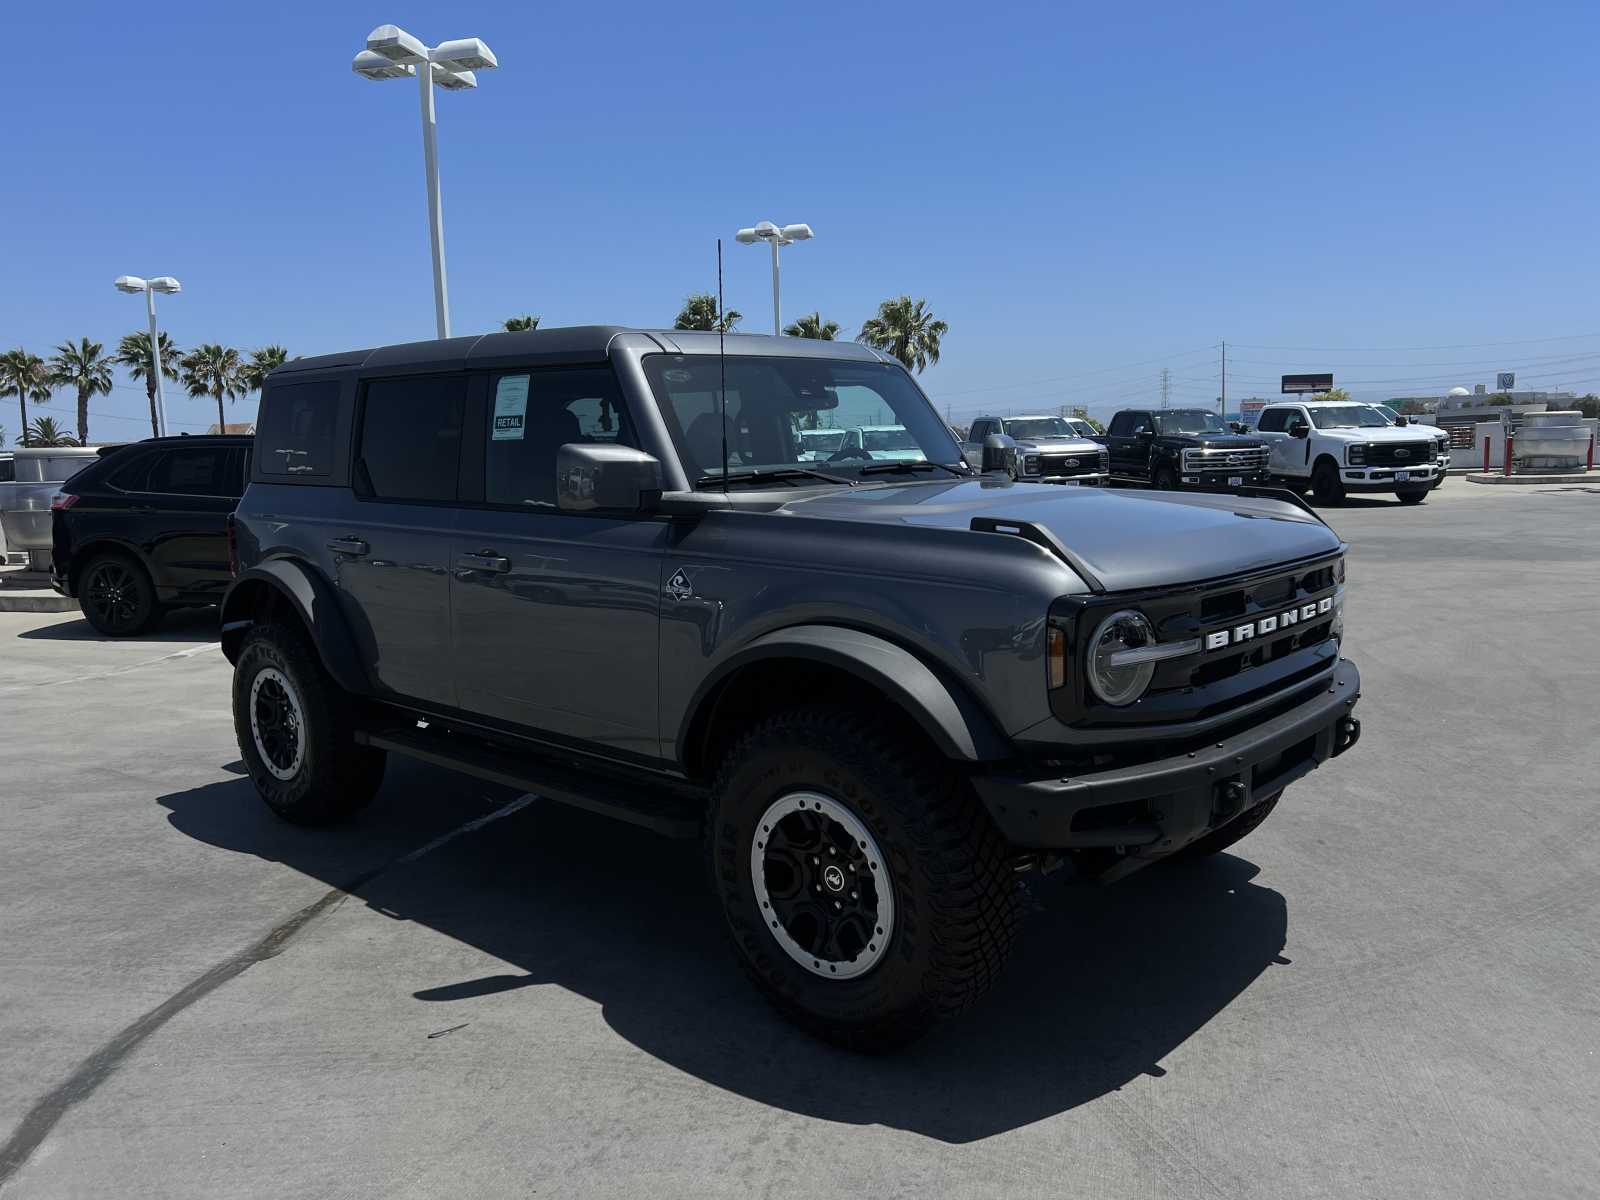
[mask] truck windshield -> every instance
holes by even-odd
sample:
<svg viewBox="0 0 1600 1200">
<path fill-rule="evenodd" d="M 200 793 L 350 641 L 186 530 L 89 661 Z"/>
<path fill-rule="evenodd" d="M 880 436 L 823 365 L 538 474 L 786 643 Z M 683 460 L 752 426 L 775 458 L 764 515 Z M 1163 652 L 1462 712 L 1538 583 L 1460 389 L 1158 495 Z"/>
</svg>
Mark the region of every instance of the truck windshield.
<svg viewBox="0 0 1600 1200">
<path fill-rule="evenodd" d="M 1065 419 L 1057 417 L 1045 417 L 1041 418 L 1008 418 L 1005 422 L 1005 432 L 1015 440 L 1024 441 L 1046 438 L 1067 437 L 1075 436 L 1072 428 Z"/>
<path fill-rule="evenodd" d="M 1160 433 L 1171 435 L 1212 433 L 1223 434 L 1229 432 L 1227 428 L 1216 414 L 1203 410 L 1164 411 L 1157 415 Z"/>
<path fill-rule="evenodd" d="M 724 421 L 719 398 L 725 385 L 728 483 L 770 487 L 774 481 L 757 477 L 740 481 L 730 477 L 826 463 L 825 475 L 847 483 L 856 482 L 860 469 L 875 462 L 924 460 L 966 470 L 959 444 L 903 368 L 892 364 L 802 358 L 656 354 L 642 359 L 643 368 L 690 481 L 720 487 L 723 474 Z M 813 486 L 830 480 L 798 474 L 787 478 L 784 486 Z M 830 449 L 817 443 L 830 433 L 839 438 Z"/>
<path fill-rule="evenodd" d="M 1390 424 L 1376 409 L 1365 405 L 1340 405 L 1336 406 L 1307 406 L 1312 422 L 1318 428 L 1385 428 Z"/>
</svg>

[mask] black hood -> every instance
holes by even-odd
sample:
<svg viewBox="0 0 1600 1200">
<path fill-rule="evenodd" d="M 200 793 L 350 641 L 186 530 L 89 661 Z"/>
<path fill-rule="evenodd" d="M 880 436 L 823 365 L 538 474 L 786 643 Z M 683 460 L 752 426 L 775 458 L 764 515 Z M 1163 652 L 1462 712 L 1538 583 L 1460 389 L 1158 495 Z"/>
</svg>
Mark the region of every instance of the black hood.
<svg viewBox="0 0 1600 1200">
<path fill-rule="evenodd" d="M 784 504 L 783 511 L 798 517 L 969 530 L 974 516 L 1025 521 L 1044 527 L 1112 592 L 1203 581 L 1335 552 L 1342 543 L 1322 521 L 1290 502 L 1236 495 L 1067 487 L 983 479 L 859 488 L 835 488 Z"/>
<path fill-rule="evenodd" d="M 1183 445 L 1219 449 L 1242 450 L 1256 449 L 1264 445 L 1260 439 L 1248 436 L 1229 433 L 1224 433 L 1164 434 L 1163 439 L 1168 442 Z"/>
</svg>

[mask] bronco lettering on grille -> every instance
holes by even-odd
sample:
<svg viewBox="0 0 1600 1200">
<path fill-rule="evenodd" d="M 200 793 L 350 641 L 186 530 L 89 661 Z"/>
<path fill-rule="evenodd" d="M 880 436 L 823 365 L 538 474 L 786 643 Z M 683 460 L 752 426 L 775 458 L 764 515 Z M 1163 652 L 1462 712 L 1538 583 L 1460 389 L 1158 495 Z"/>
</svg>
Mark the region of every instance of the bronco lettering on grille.
<svg viewBox="0 0 1600 1200">
<path fill-rule="evenodd" d="M 1216 650 L 1269 635 L 1303 622 L 1309 622 L 1332 611 L 1334 601 L 1332 596 L 1325 597 L 1249 622 L 1214 631 L 1205 635 L 1203 644 L 1206 651 Z"/>
</svg>

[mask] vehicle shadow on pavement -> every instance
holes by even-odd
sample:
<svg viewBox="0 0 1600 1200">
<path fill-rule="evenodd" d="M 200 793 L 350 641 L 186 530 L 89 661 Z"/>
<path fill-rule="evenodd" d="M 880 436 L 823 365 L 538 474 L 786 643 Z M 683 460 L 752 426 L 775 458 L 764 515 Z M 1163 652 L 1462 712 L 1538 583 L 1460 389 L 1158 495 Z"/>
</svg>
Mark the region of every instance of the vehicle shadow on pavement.
<svg viewBox="0 0 1600 1200">
<path fill-rule="evenodd" d="M 417 1003 L 441 1006 L 440 1023 L 470 1019 L 475 998 L 551 983 L 591 998 L 617 1033 L 656 1058 L 716 1086 L 778 1108 L 831 1121 L 892 1126 L 954 1144 L 974 1141 L 1039 1121 L 1117 1089 L 1141 1075 L 1162 1076 L 1159 1061 L 1224 1009 L 1278 957 L 1285 942 L 1286 906 L 1279 893 L 1251 884 L 1257 867 L 1234 856 L 1150 869 L 1112 888 L 1064 886 L 1052 877 L 1034 881 L 1035 904 L 1005 976 L 977 1008 L 902 1053 L 875 1058 L 839 1051 L 797 1031 L 766 1005 L 742 976 L 726 943 L 696 842 L 674 841 L 556 804 L 537 802 L 493 824 L 492 833 L 464 837 L 377 875 L 353 894 L 383 914 L 428 927 L 513 965 L 519 971 L 413 988 Z M 278 861 L 339 887 L 373 869 L 377 851 L 401 854 L 497 803 L 486 797 L 468 811 L 448 798 L 482 790 L 443 773 L 392 762 L 391 777 L 373 808 L 353 827 L 335 831 L 293 829 L 268 815 L 246 779 L 227 781 L 160 798 L 176 828 L 200 841 Z"/>
<path fill-rule="evenodd" d="M 19 638 L 31 640 L 66 641 L 129 642 L 144 643 L 214 641 L 220 638 L 219 612 L 214 606 L 176 610 L 167 614 L 156 628 L 145 633 L 127 637 L 109 637 L 99 632 L 84 618 L 32 627 L 17 634 Z"/>
</svg>

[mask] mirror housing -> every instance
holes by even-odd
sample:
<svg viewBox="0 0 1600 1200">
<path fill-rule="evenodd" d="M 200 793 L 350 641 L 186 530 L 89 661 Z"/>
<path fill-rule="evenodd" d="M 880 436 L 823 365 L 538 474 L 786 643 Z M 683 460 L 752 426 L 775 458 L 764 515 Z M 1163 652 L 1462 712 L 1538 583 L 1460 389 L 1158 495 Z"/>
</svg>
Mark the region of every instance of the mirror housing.
<svg viewBox="0 0 1600 1200">
<path fill-rule="evenodd" d="M 656 505 L 663 489 L 663 475 L 660 461 L 643 452 L 626 446 L 580 443 L 563 445 L 557 450 L 556 479 L 557 505 L 562 511 L 583 512 L 602 510 L 625 512 L 651 511 Z"/>
<path fill-rule="evenodd" d="M 1306 422 L 1297 420 L 1289 426 L 1288 431 L 1291 437 L 1298 439 L 1306 439 L 1309 435 L 1309 426 Z"/>
<path fill-rule="evenodd" d="M 1396 420 L 1396 426 L 1401 427 L 1411 424 L 1411 422 L 1405 415 L 1397 415 Z"/>
<path fill-rule="evenodd" d="M 1011 437 L 1001 434 L 991 434 L 984 439 L 982 450 L 981 470 L 985 473 L 1000 472 L 1010 475 L 1015 473 L 1017 460 L 1016 443 Z"/>
</svg>

